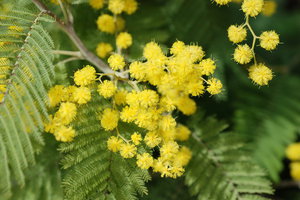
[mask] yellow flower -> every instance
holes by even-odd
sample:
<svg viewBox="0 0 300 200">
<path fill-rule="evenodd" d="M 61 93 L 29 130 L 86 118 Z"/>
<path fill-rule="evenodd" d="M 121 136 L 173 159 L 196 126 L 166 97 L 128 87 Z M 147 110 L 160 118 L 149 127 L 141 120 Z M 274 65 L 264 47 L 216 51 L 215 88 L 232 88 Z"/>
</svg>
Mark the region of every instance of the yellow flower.
<svg viewBox="0 0 300 200">
<path fill-rule="evenodd" d="M 179 124 L 176 128 L 176 136 L 175 134 L 176 140 L 182 141 L 185 141 L 189 139 L 191 132 L 186 126 L 180 124 L 180 126 Z"/>
<path fill-rule="evenodd" d="M 98 28 L 100 31 L 112 34 L 114 33 L 116 29 L 114 21 L 114 18 L 111 16 L 107 14 L 102 14 L 104 15 L 99 16 L 97 20 L 97 24 Z"/>
<path fill-rule="evenodd" d="M 233 0 L 213 0 L 219 5 L 225 5 L 232 1 Z"/>
<path fill-rule="evenodd" d="M 54 135 L 57 141 L 66 142 L 71 142 L 75 136 L 75 130 L 71 127 L 61 126 L 63 127 L 58 128 L 56 132 L 55 131 Z"/>
<path fill-rule="evenodd" d="M 242 9 L 245 14 L 250 16 L 253 17 L 257 16 L 262 10 L 263 9 L 264 1 L 265 0 L 244 0 L 243 4 L 242 5 Z"/>
<path fill-rule="evenodd" d="M 128 122 L 129 123 L 134 121 L 135 120 L 138 113 L 138 109 L 133 107 L 125 106 L 127 107 L 123 108 L 122 113 L 121 111 L 120 119 L 125 122 Z"/>
<path fill-rule="evenodd" d="M 91 84 L 95 82 L 96 78 L 96 70 L 92 66 L 88 65 L 83 68 L 79 70 L 74 73 L 74 81 L 76 85 L 82 86 L 86 86 Z"/>
<path fill-rule="evenodd" d="M 125 2 L 124 12 L 125 12 L 129 15 L 130 15 L 136 12 L 137 8 L 138 8 L 138 4 L 137 4 L 136 0 L 124 0 Z"/>
<path fill-rule="evenodd" d="M 99 94 L 105 98 L 109 98 L 113 96 L 117 90 L 117 88 L 112 81 L 104 80 L 103 83 L 99 84 L 98 86 L 98 90 L 97 90 Z"/>
<path fill-rule="evenodd" d="M 124 142 L 120 139 L 114 136 L 112 136 L 108 139 L 107 144 L 107 146 L 110 151 L 114 152 L 118 152 L 120 150 L 121 146 L 123 143 Z"/>
<path fill-rule="evenodd" d="M 59 104 L 62 100 L 62 98 L 64 95 L 64 86 L 60 85 L 55 85 L 54 87 L 50 88 L 49 92 L 48 90 L 49 105 L 50 107 L 54 107 Z"/>
<path fill-rule="evenodd" d="M 189 162 L 192 156 L 192 153 L 190 149 L 184 146 L 182 147 L 181 147 L 179 151 L 176 155 L 174 159 L 174 165 L 179 166 L 186 166 Z"/>
<path fill-rule="evenodd" d="M 293 161 L 297 161 L 296 160 L 300 161 L 300 143 L 296 143 L 289 145 L 286 150 L 286 154 L 287 158 Z"/>
<path fill-rule="evenodd" d="M 91 100 L 91 92 L 89 88 L 85 87 L 78 87 L 80 88 L 76 88 L 73 93 L 73 97 L 72 95 L 74 101 L 79 104 L 85 104 Z"/>
<path fill-rule="evenodd" d="M 290 165 L 290 170 L 291 170 L 290 172 L 291 176 L 294 180 L 299 181 L 300 179 L 300 162 L 292 162 Z"/>
<path fill-rule="evenodd" d="M 127 91 L 125 90 L 119 90 L 115 93 L 114 97 L 114 101 L 116 105 L 122 105 L 126 104 L 126 99 Z"/>
<path fill-rule="evenodd" d="M 147 43 L 143 50 L 143 56 L 149 60 L 156 59 L 160 59 L 165 57 L 161 48 L 157 43 L 153 42 L 148 42 L 150 43 Z"/>
<path fill-rule="evenodd" d="M 145 143 L 148 147 L 153 148 L 161 143 L 162 140 L 160 136 L 155 132 L 151 132 L 153 131 L 149 132 L 148 132 L 145 137 L 144 139 Z"/>
<path fill-rule="evenodd" d="M 126 22 L 125 21 L 123 18 L 118 16 L 116 20 L 116 31 L 118 31 L 118 32 L 123 30 L 125 27 Z"/>
<path fill-rule="evenodd" d="M 119 114 L 117 110 L 113 110 L 109 108 L 106 108 L 103 112 L 102 116 L 100 116 L 101 124 L 101 125 L 106 131 L 110 131 L 114 129 L 118 126 Z"/>
<path fill-rule="evenodd" d="M 141 62 L 135 61 L 130 64 L 129 69 L 131 77 L 137 79 L 139 81 L 143 81 L 146 75 L 146 72 L 145 67 Z"/>
<path fill-rule="evenodd" d="M 185 49 L 185 45 L 184 42 L 180 41 L 175 41 L 177 42 L 174 42 L 170 50 L 170 53 L 174 55 L 178 55 L 179 54 Z"/>
<path fill-rule="evenodd" d="M 167 160 L 171 159 L 179 150 L 179 145 L 174 141 L 169 141 L 162 145 L 162 147 L 160 149 L 161 157 Z"/>
<path fill-rule="evenodd" d="M 59 110 L 56 112 L 55 117 L 56 117 L 60 120 L 62 124 L 67 125 L 73 121 L 77 113 L 77 108 L 75 104 L 74 103 L 66 102 L 65 103 L 61 103 Z"/>
<path fill-rule="evenodd" d="M 137 157 L 137 162 L 136 162 L 138 167 L 140 167 L 142 169 L 149 169 L 153 164 L 154 160 L 152 156 L 148 153 L 143 153 L 142 155 L 138 154 Z"/>
<path fill-rule="evenodd" d="M 108 8 L 112 13 L 117 15 L 122 13 L 123 9 L 125 8 L 125 4 L 124 0 L 109 0 L 108 4 Z"/>
<path fill-rule="evenodd" d="M 131 158 L 135 156 L 136 154 L 137 148 L 132 144 L 122 144 L 120 150 L 120 155 L 125 158 Z"/>
<path fill-rule="evenodd" d="M 265 1 L 264 4 L 262 11 L 262 14 L 266 16 L 272 16 L 276 11 L 277 7 L 277 3 L 275 1 L 271 0 L 269 1 Z"/>
<path fill-rule="evenodd" d="M 111 45 L 112 44 L 106 43 L 101 42 L 101 43 L 98 44 L 96 50 L 97 55 L 101 58 L 105 58 L 106 57 L 112 52 L 113 48 Z"/>
<path fill-rule="evenodd" d="M 278 34 L 274 31 L 266 31 L 262 33 L 259 38 L 260 40 L 260 46 L 265 49 L 268 50 L 274 50 L 277 46 L 279 43 L 279 38 Z"/>
<path fill-rule="evenodd" d="M 211 59 L 210 58 L 202 60 L 199 64 L 200 69 L 203 75 L 205 75 L 209 76 L 209 75 L 213 74 L 216 68 L 215 62 Z"/>
<path fill-rule="evenodd" d="M 60 128 L 62 125 L 61 120 L 59 118 L 55 117 L 54 117 L 51 115 L 49 115 L 49 122 L 44 124 L 44 130 L 47 132 L 54 134 L 58 128 Z"/>
<path fill-rule="evenodd" d="M 231 25 L 228 29 L 228 37 L 231 42 L 235 43 L 239 43 L 246 39 L 247 34 L 247 30 L 241 26 L 239 26 Z"/>
<path fill-rule="evenodd" d="M 126 49 L 132 45 L 132 37 L 129 33 L 125 32 L 123 32 L 119 34 L 118 35 L 116 39 L 116 45 L 120 48 L 122 49 Z"/>
<path fill-rule="evenodd" d="M 271 69 L 270 69 L 263 64 L 257 64 L 259 65 L 254 65 L 249 68 L 249 78 L 255 82 L 257 84 L 262 86 L 264 85 L 268 85 L 268 83 L 271 79 L 272 81 L 273 75 Z"/>
<path fill-rule="evenodd" d="M 212 78 L 207 81 L 208 85 L 207 91 L 211 94 L 214 95 L 219 94 L 222 90 L 223 85 L 222 85 L 221 81 L 215 78 Z"/>
<path fill-rule="evenodd" d="M 162 130 L 166 131 L 171 129 L 175 127 L 176 125 L 176 120 L 170 115 L 166 115 L 162 116 L 162 117 L 160 121 L 160 126 Z"/>
<path fill-rule="evenodd" d="M 132 141 L 135 145 L 139 145 L 141 140 L 142 140 L 142 138 L 140 134 L 136 133 L 135 133 L 131 135 L 131 139 Z"/>
<path fill-rule="evenodd" d="M 249 63 L 252 59 L 253 57 L 253 53 L 249 46 L 246 44 L 242 45 L 238 45 L 234 52 L 234 60 L 239 63 L 241 64 L 245 64 Z"/>
<path fill-rule="evenodd" d="M 104 4 L 104 0 L 89 0 L 89 3 L 91 7 L 98 10 L 99 9 L 103 8 Z"/>
<path fill-rule="evenodd" d="M 182 97 L 178 99 L 177 99 L 176 103 L 177 107 L 183 114 L 187 115 L 191 115 L 195 113 L 197 108 L 195 101 L 191 99 L 188 97 Z"/>
<path fill-rule="evenodd" d="M 110 66 L 113 70 L 119 70 L 124 68 L 125 66 L 125 61 L 123 56 L 119 54 L 115 54 L 111 55 L 108 59 L 108 62 Z"/>
<path fill-rule="evenodd" d="M 138 99 L 135 99 L 140 101 L 140 105 L 146 108 L 148 107 L 155 106 L 157 105 L 159 101 L 159 97 L 157 93 L 153 90 L 147 89 L 145 90 L 144 90 L 138 93 Z"/>
</svg>

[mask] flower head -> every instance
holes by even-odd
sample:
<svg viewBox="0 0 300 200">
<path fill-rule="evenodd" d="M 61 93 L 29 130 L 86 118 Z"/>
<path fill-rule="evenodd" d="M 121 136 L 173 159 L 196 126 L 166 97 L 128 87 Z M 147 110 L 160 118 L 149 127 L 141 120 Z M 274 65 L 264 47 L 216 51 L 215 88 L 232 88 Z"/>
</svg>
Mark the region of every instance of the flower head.
<svg viewBox="0 0 300 200">
<path fill-rule="evenodd" d="M 231 42 L 235 43 L 239 43 L 246 39 L 247 34 L 247 30 L 241 26 L 239 26 L 231 25 L 228 29 L 228 37 Z"/>
<path fill-rule="evenodd" d="M 120 150 L 120 155 L 125 158 L 131 158 L 135 156 L 136 155 L 137 147 L 136 149 L 135 145 L 131 144 L 122 144 Z"/>
<path fill-rule="evenodd" d="M 233 0 L 213 0 L 219 5 L 225 5 L 231 2 Z"/>
<path fill-rule="evenodd" d="M 85 87 L 80 87 L 75 89 L 72 96 L 74 101 L 79 104 L 85 104 L 91 100 L 91 92 L 89 88 Z"/>
<path fill-rule="evenodd" d="M 263 64 L 257 64 L 259 65 L 254 65 L 249 68 L 249 78 L 255 82 L 257 84 L 262 86 L 264 85 L 268 85 L 268 83 L 271 79 L 272 81 L 273 75 L 271 69 L 270 69 Z"/>
<path fill-rule="evenodd" d="M 203 75 L 205 75 L 209 76 L 209 75 L 213 74 L 216 68 L 215 62 L 211 59 L 210 58 L 202 60 L 199 64 L 200 69 Z"/>
<path fill-rule="evenodd" d="M 55 137 L 57 141 L 65 142 L 69 142 L 72 141 L 75 135 L 75 130 L 71 127 L 61 126 L 61 127 L 57 129 L 57 130 L 54 134 Z"/>
<path fill-rule="evenodd" d="M 100 31 L 112 34 L 114 33 L 116 29 L 114 21 L 114 18 L 111 16 L 107 14 L 102 14 L 104 15 L 99 16 L 97 20 L 97 24 L 98 28 Z"/>
<path fill-rule="evenodd" d="M 117 88 L 112 81 L 104 80 L 103 83 L 99 84 L 98 86 L 98 90 L 97 90 L 99 94 L 105 98 L 109 98 L 113 96 L 117 90 Z"/>
<path fill-rule="evenodd" d="M 161 143 L 162 139 L 156 132 L 148 132 L 145 137 L 144 140 L 147 146 L 150 146 L 148 147 L 153 148 Z"/>
<path fill-rule="evenodd" d="M 106 131 L 110 131 L 114 129 L 118 126 L 119 114 L 117 110 L 113 110 L 109 108 L 106 108 L 103 112 L 103 113 L 100 117 L 101 123 L 101 125 Z"/>
<path fill-rule="evenodd" d="M 259 38 L 260 40 L 260 46 L 265 49 L 268 50 L 274 50 L 277 46 L 279 43 L 279 38 L 278 34 L 274 31 L 266 31 L 262 33 Z"/>
<path fill-rule="evenodd" d="M 77 113 L 77 108 L 75 104 L 74 103 L 66 102 L 65 103 L 61 103 L 59 110 L 56 112 L 55 117 L 56 117 L 60 120 L 62 124 L 67 125 L 73 121 Z"/>
<path fill-rule="evenodd" d="M 114 152 L 118 152 L 120 150 L 121 146 L 123 143 L 123 141 L 121 139 L 114 136 L 111 136 L 107 141 L 107 146 L 110 151 Z"/>
<path fill-rule="evenodd" d="M 234 52 L 234 60 L 239 63 L 241 64 L 245 64 L 249 63 L 252 59 L 253 57 L 253 53 L 249 46 L 246 44 L 242 45 L 238 45 Z"/>
<path fill-rule="evenodd" d="M 111 53 L 113 49 L 114 48 L 110 45 L 112 44 L 106 43 L 101 42 L 101 43 L 98 44 L 96 50 L 97 55 L 101 58 L 104 58 L 108 56 L 110 52 Z"/>
<path fill-rule="evenodd" d="M 212 78 L 207 81 L 208 85 L 207 90 L 210 94 L 214 95 L 219 94 L 222 90 L 223 85 L 222 85 L 221 81 L 215 78 Z"/>
<path fill-rule="evenodd" d="M 130 15 L 136 12 L 136 11 L 138 7 L 137 1 L 135 0 L 124 0 L 125 2 L 124 12 L 125 12 L 129 15 Z"/>
<path fill-rule="evenodd" d="M 96 78 L 96 70 L 92 66 L 88 65 L 83 68 L 79 70 L 74 73 L 74 81 L 76 85 L 82 86 L 86 86 L 91 84 L 95 82 Z"/>
<path fill-rule="evenodd" d="M 116 39 L 116 44 L 119 48 L 124 49 L 126 49 L 132 45 L 132 37 L 129 33 L 125 32 L 123 32 L 119 34 Z"/>
<path fill-rule="evenodd" d="M 257 16 L 262 10 L 263 9 L 264 1 L 265 0 L 244 0 L 242 5 L 242 9 L 245 14 L 250 16 L 253 17 Z"/>
<path fill-rule="evenodd" d="M 135 133 L 131 135 L 131 139 L 132 141 L 135 145 L 139 145 L 141 140 L 142 140 L 142 138 L 140 134 L 135 132 Z"/>
<path fill-rule="evenodd" d="M 104 0 L 89 0 L 89 3 L 91 7 L 98 10 L 102 8 L 103 8 L 104 4 Z"/>
<path fill-rule="evenodd" d="M 141 168 L 142 169 L 149 169 L 153 164 L 154 159 L 153 158 L 149 153 L 143 153 L 142 155 L 138 154 L 137 157 L 137 166 Z"/>
<path fill-rule="evenodd" d="M 295 180 L 299 181 L 300 179 L 300 162 L 293 162 L 290 164 L 290 168 L 291 172 L 289 173 L 291 173 L 291 177 Z"/>
<path fill-rule="evenodd" d="M 113 70 L 119 70 L 124 68 L 125 66 L 125 61 L 123 56 L 119 54 L 115 54 L 111 55 L 108 59 L 108 62 L 110 66 Z"/>
<path fill-rule="evenodd" d="M 108 4 L 108 8 L 112 13 L 117 15 L 122 13 L 122 12 L 125 7 L 125 1 L 123 0 L 109 0 Z"/>
<path fill-rule="evenodd" d="M 289 145 L 286 150 L 286 154 L 287 158 L 293 161 L 297 161 L 296 160 L 300 161 L 300 143 L 296 143 Z"/>
</svg>

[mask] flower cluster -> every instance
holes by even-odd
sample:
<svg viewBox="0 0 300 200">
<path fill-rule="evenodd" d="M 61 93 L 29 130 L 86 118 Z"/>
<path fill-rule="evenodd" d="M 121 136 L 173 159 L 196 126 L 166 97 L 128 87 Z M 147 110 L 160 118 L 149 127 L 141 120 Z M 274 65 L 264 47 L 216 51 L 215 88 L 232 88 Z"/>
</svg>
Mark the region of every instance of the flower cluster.
<svg viewBox="0 0 300 200">
<path fill-rule="evenodd" d="M 272 13 L 267 11 L 264 6 L 265 4 L 264 0 L 243 0 L 241 8 L 245 15 L 246 20 L 244 24 L 238 25 L 231 25 L 228 29 L 228 37 L 231 42 L 238 45 L 234 51 L 233 57 L 236 62 L 240 64 L 249 64 L 253 59 L 254 61 L 253 65 L 249 67 L 249 78 L 255 83 L 261 86 L 268 85 L 269 81 L 273 79 L 273 74 L 271 70 L 265 64 L 261 63 L 257 63 L 254 48 L 255 50 L 256 43 L 259 39 L 260 47 L 268 51 L 275 50 L 279 42 L 279 38 L 278 34 L 274 31 L 266 31 L 262 32 L 260 36 L 256 35 L 251 26 L 249 22 L 250 17 L 255 17 L 259 14 L 264 11 L 268 14 Z M 238 44 L 245 40 L 249 31 L 253 38 L 251 47 L 247 44 Z M 228 4 L 231 1 L 219 0 L 215 0 L 216 3 L 220 5 Z"/>
<path fill-rule="evenodd" d="M 205 53 L 201 47 L 196 45 L 187 45 L 180 41 L 176 41 L 172 46 L 168 57 L 157 43 L 151 42 L 145 45 L 143 53 L 144 60 L 127 63 L 121 54 L 113 54 L 108 59 L 108 64 L 115 73 L 107 74 L 100 73 L 98 78 L 93 67 L 87 66 L 75 72 L 74 79 L 76 85 L 65 87 L 58 84 L 49 90 L 49 107 L 59 107 L 56 113 L 50 117 L 50 121 L 45 126 L 45 130 L 54 134 L 57 140 L 65 142 L 71 141 L 75 133 L 71 126 L 67 127 L 76 117 L 76 108 L 82 104 L 88 102 L 91 98 L 90 90 L 95 90 L 103 98 L 110 102 L 99 114 L 99 122 L 105 131 L 110 131 L 112 135 L 107 139 L 107 147 L 110 151 L 118 153 L 125 159 L 135 158 L 137 166 L 143 169 L 152 168 L 154 172 L 160 173 L 162 177 L 170 177 L 175 178 L 181 176 L 192 155 L 190 150 L 185 146 L 179 144 L 189 139 L 191 132 L 187 127 L 177 122 L 175 116 L 175 111 L 179 110 L 185 115 L 190 115 L 196 113 L 196 102 L 190 97 L 202 95 L 206 91 L 212 95 L 222 92 L 222 82 L 213 76 L 216 66 L 215 61 L 209 58 L 204 59 Z M 131 132 L 127 130 L 121 132 L 119 126 L 122 122 L 136 127 L 136 131 Z M 157 158 L 151 154 L 155 148 L 160 154 Z M 98 84 L 93 84 L 96 80 L 100 80 Z M 111 78 L 102 80 L 104 76 Z"/>
<path fill-rule="evenodd" d="M 111 0 L 107 1 L 101 0 L 90 0 L 89 2 L 92 8 L 97 9 L 97 10 L 102 9 L 107 2 L 107 7 L 111 14 L 102 14 L 98 17 L 97 22 L 98 29 L 103 32 L 109 34 L 117 34 L 115 45 L 119 52 L 124 49 L 129 48 L 132 44 L 132 36 L 128 32 L 124 32 L 125 24 L 125 20 L 121 17 L 122 13 L 125 13 L 129 15 L 133 14 L 138 9 L 138 3 L 134 0 Z M 101 58 L 105 58 L 112 52 L 114 48 L 110 43 L 100 42 L 97 46 L 96 51 L 97 55 Z"/>
<path fill-rule="evenodd" d="M 64 142 L 68 142 L 72 141 L 75 135 L 75 131 L 70 124 L 75 118 L 77 113 L 77 107 L 83 104 L 88 103 L 91 99 L 91 91 L 90 87 L 96 80 L 96 72 L 94 68 L 88 65 L 84 68 L 75 72 L 74 77 L 74 81 L 76 85 L 69 86 L 57 85 L 51 88 L 48 93 L 49 101 L 49 107 L 57 110 L 54 114 L 49 116 L 49 122 L 45 123 L 45 131 L 54 134 L 56 140 Z"/>
<path fill-rule="evenodd" d="M 300 143 L 296 143 L 289 145 L 287 149 L 286 150 L 286 155 L 288 159 L 292 161 L 290 165 L 290 172 L 291 176 L 294 180 L 299 181 L 300 179 Z"/>
</svg>

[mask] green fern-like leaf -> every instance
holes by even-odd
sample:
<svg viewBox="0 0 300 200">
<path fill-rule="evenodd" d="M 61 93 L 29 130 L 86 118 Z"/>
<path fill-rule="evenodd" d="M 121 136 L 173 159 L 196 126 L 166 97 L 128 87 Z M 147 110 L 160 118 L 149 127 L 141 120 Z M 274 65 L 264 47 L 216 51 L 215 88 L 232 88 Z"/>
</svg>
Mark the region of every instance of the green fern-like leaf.
<svg viewBox="0 0 300 200">
<path fill-rule="evenodd" d="M 120 200 L 137 199 L 137 194 L 146 194 L 147 192 L 144 182 L 150 179 L 148 172 L 137 168 L 134 160 L 125 160 L 115 153 L 112 153 L 107 149 L 106 142 L 108 138 L 112 133 L 104 131 L 101 127 L 98 118 L 98 110 L 106 104 L 105 100 L 94 95 L 92 102 L 80 107 L 74 124 L 73 125 L 76 132 L 76 136 L 73 142 L 62 144 L 60 149 L 65 155 L 62 161 L 63 166 L 66 170 L 63 182 L 67 199 L 116 199 Z M 123 131 L 121 126 L 119 131 Z"/>
<path fill-rule="evenodd" d="M 223 123 L 219 122 L 213 118 L 209 118 L 198 122 L 194 122 L 195 126 L 194 127 L 195 131 L 191 143 L 191 148 L 193 153 L 193 157 L 186 171 L 186 184 L 189 186 L 191 194 L 197 196 L 198 199 L 208 200 L 236 200 L 241 199 L 245 200 L 256 199 L 264 199 L 261 195 L 272 193 L 272 189 L 270 186 L 270 182 L 265 178 L 265 174 L 252 160 L 243 149 L 244 144 L 241 140 L 239 135 L 233 133 L 221 132 L 224 128 L 228 127 Z"/>
<path fill-rule="evenodd" d="M 37 148 L 43 144 L 43 139 L 40 132 L 43 128 L 43 121 L 48 117 L 46 105 L 47 99 L 47 88 L 51 86 L 54 79 L 54 72 L 52 62 L 52 55 L 53 43 L 50 36 L 43 28 L 42 21 L 48 21 L 50 20 L 36 10 L 28 9 L 25 7 L 20 10 L 16 8 L 7 13 L 0 14 L 0 43 L 0 85 L 5 85 L 6 89 L 3 94 L 0 104 L 0 153 L 1 157 L 0 168 L 0 194 L 5 198 L 11 195 L 12 179 L 18 184 L 24 187 L 25 181 L 24 169 L 35 163 L 34 155 Z"/>
<path fill-rule="evenodd" d="M 299 78 L 293 77 L 283 77 L 273 81 L 271 87 L 259 91 L 247 89 L 239 90 L 237 97 L 237 110 L 235 120 L 236 126 L 236 130 L 246 136 L 251 143 L 252 155 L 262 167 L 266 169 L 270 177 L 275 181 L 279 181 L 280 179 L 279 174 L 283 167 L 282 159 L 285 157 L 285 150 L 288 145 L 295 141 L 300 125 L 300 95 L 298 91 L 300 82 Z"/>
</svg>

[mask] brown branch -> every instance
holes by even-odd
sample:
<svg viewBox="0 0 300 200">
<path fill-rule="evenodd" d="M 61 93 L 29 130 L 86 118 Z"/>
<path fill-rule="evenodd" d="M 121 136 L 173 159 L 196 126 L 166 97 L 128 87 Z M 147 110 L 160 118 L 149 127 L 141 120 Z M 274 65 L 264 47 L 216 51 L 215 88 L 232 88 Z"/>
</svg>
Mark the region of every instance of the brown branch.
<svg viewBox="0 0 300 200">
<path fill-rule="evenodd" d="M 48 9 L 46 5 L 39 0 L 32 0 L 33 3 L 44 13 L 54 18 L 56 22 L 59 26 L 68 36 L 78 48 L 84 58 L 88 61 L 94 65 L 100 70 L 105 73 L 114 73 L 112 69 L 108 68 L 110 67 L 105 63 L 93 53 L 86 48 L 86 47 L 76 33 L 74 29 L 73 24 L 70 20 L 66 23 L 59 18 L 52 12 Z"/>
</svg>

